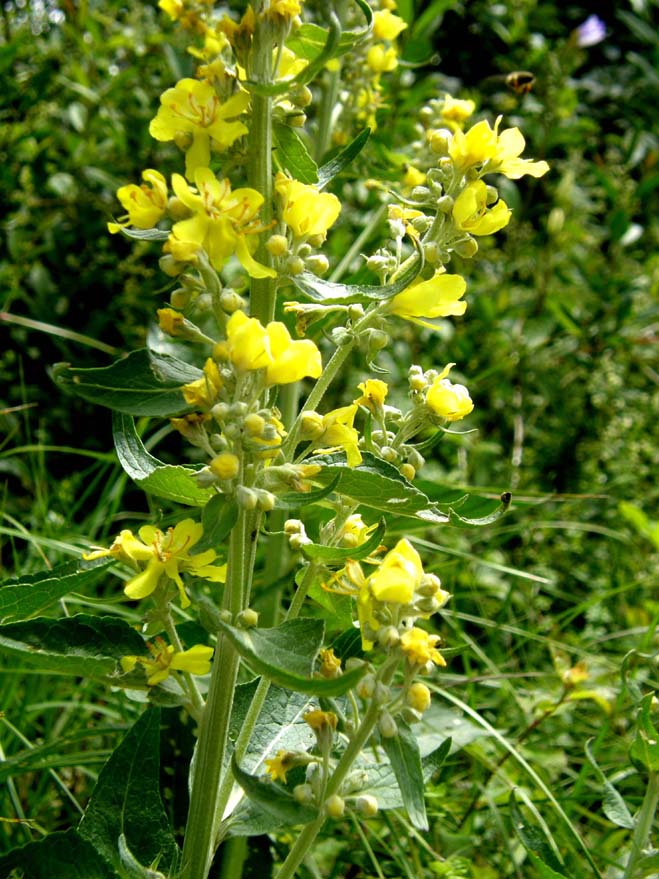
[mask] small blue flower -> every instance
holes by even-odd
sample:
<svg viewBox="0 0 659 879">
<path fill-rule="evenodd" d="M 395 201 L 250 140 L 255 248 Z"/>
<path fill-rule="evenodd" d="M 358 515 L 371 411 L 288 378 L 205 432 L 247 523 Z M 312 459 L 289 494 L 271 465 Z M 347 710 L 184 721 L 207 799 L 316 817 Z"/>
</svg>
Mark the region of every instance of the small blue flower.
<svg viewBox="0 0 659 879">
<path fill-rule="evenodd" d="M 596 45 L 605 39 L 606 35 L 606 25 L 597 15 L 593 14 L 588 17 L 574 32 L 576 39 L 576 43 L 579 47 L 584 48 Z"/>
</svg>

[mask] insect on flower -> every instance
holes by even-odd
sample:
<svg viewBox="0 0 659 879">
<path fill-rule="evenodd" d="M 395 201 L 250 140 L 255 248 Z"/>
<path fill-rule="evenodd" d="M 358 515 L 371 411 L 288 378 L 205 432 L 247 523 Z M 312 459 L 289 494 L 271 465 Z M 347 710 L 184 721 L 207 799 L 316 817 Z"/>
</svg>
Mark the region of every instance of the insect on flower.
<svg viewBox="0 0 659 879">
<path fill-rule="evenodd" d="M 514 71 L 505 76 L 505 84 L 517 94 L 522 95 L 529 93 L 533 88 L 535 81 L 535 77 L 533 73 L 529 71 Z"/>
</svg>

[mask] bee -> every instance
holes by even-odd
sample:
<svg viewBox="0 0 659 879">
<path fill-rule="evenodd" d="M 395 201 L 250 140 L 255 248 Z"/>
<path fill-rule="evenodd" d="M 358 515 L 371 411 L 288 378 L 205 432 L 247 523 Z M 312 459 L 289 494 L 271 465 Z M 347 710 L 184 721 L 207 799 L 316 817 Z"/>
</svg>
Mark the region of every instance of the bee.
<svg viewBox="0 0 659 879">
<path fill-rule="evenodd" d="M 505 75 L 505 84 L 517 94 L 522 95 L 529 93 L 532 89 L 535 82 L 535 77 L 533 73 L 529 71 L 515 71 Z"/>
<path fill-rule="evenodd" d="M 491 75 L 481 82 L 481 88 L 487 92 L 492 92 L 500 90 L 502 84 L 513 92 L 518 95 L 524 95 L 529 93 L 533 87 L 536 79 L 532 72 L 524 70 L 510 72 L 509 74 Z"/>
</svg>

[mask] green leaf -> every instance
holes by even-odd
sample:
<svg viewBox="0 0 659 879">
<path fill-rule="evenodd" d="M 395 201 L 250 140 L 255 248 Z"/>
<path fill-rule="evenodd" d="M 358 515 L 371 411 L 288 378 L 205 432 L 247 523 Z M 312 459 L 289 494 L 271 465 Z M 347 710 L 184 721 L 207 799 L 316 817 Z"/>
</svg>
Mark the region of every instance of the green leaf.
<svg viewBox="0 0 659 879">
<path fill-rule="evenodd" d="M 492 524 L 502 517 L 509 508 L 512 498 L 510 492 L 504 492 L 501 496 L 500 503 L 493 512 L 481 517 L 473 518 L 464 517 L 457 513 L 453 507 L 449 507 L 449 522 L 451 525 L 463 528 L 474 528 L 481 527 Z"/>
<path fill-rule="evenodd" d="M 356 136 L 347 146 L 331 159 L 317 169 L 317 174 L 318 188 L 322 189 L 326 187 L 328 183 L 345 169 L 361 151 L 370 137 L 371 130 L 367 127 Z"/>
<path fill-rule="evenodd" d="M 218 619 L 217 623 L 221 631 L 228 636 L 240 654 L 255 671 L 279 685 L 297 692 L 329 697 L 341 695 L 356 685 L 363 673 L 364 668 L 356 668 L 334 679 L 311 677 L 314 661 L 322 645 L 324 636 L 324 623 L 320 620 L 298 618 L 285 622 L 275 628 L 253 628 L 244 630 L 230 626 Z"/>
<path fill-rule="evenodd" d="M 297 132 L 288 125 L 281 123 L 274 123 L 273 131 L 274 158 L 280 168 L 297 180 L 306 184 L 315 184 L 318 180 L 318 167 Z"/>
<path fill-rule="evenodd" d="M 215 493 L 206 504 L 201 515 L 201 520 L 204 531 L 202 538 L 189 552 L 193 555 L 211 549 L 216 549 L 221 546 L 233 528 L 238 518 L 239 508 L 234 498 L 229 498 L 225 495 Z"/>
<path fill-rule="evenodd" d="M 528 851 L 528 856 L 530 861 L 536 869 L 541 879 L 568 879 L 564 873 L 561 873 L 550 867 L 546 864 L 536 855 L 532 851 Z"/>
<path fill-rule="evenodd" d="M 119 841 L 122 835 L 129 850 L 141 864 L 146 865 L 157 862 L 159 870 L 165 874 L 174 873 L 178 862 L 179 853 L 163 808 L 159 790 L 160 710 L 152 708 L 144 712 L 113 753 L 101 772 L 84 815 L 78 827 L 79 834 L 91 844 L 103 859 L 117 870 L 121 870 L 122 862 Z"/>
<path fill-rule="evenodd" d="M 602 809 L 607 818 L 613 823 L 618 826 L 627 829 L 632 829 L 636 826 L 634 820 L 622 796 L 612 784 L 605 776 L 592 753 L 591 747 L 592 739 L 585 743 L 586 756 L 593 767 L 604 789 Z"/>
<path fill-rule="evenodd" d="M 182 465 L 167 465 L 157 459 L 146 450 L 136 431 L 133 419 L 129 415 L 113 412 L 113 434 L 116 451 L 122 468 L 145 492 L 179 503 L 191 506 L 205 506 L 215 493 L 213 489 L 200 487 L 194 477 L 196 470 Z"/>
<path fill-rule="evenodd" d="M 349 560 L 359 560 L 365 558 L 378 548 L 386 531 L 386 524 L 384 520 L 380 520 L 376 529 L 364 543 L 355 547 L 339 547 L 322 545 L 313 543 L 302 546 L 301 550 L 304 556 L 311 560 L 321 561 L 327 564 L 333 564 Z"/>
<path fill-rule="evenodd" d="M 398 727 L 398 734 L 389 738 L 382 737 L 381 742 L 383 748 L 389 759 L 400 790 L 403 802 L 411 822 L 414 827 L 419 830 L 428 830 L 428 825 L 424 797 L 424 781 L 419 747 L 415 736 L 411 729 L 402 719 L 398 718 L 396 722 Z"/>
<path fill-rule="evenodd" d="M 0 626 L 0 652 L 7 653 L 32 666 L 58 673 L 95 678 L 103 678 L 115 672 L 117 662 L 123 655 L 140 655 L 148 653 L 144 640 L 128 623 L 116 617 L 79 614 L 61 619 L 42 618 Z"/>
<path fill-rule="evenodd" d="M 0 586 L 0 624 L 4 624 L 29 619 L 72 591 L 78 592 L 98 582 L 109 568 L 114 564 L 114 560 L 100 559 L 88 562 L 77 559 L 57 566 L 51 570 L 6 581 Z"/>
<path fill-rule="evenodd" d="M 340 474 L 337 474 L 325 487 L 305 492 L 291 492 L 277 496 L 277 507 L 283 509 L 297 509 L 317 503 L 334 491 L 340 479 Z"/>
<path fill-rule="evenodd" d="M 342 304 L 359 303 L 365 300 L 380 301 L 387 300 L 406 289 L 415 279 L 423 267 L 423 262 L 420 256 L 416 259 L 411 260 L 410 265 L 397 281 L 389 284 L 375 286 L 360 284 L 351 285 L 326 281 L 321 279 L 309 272 L 305 272 L 290 279 L 297 289 L 304 295 L 311 300 L 325 304 Z"/>
<path fill-rule="evenodd" d="M 335 490 L 357 502 L 393 516 L 409 516 L 434 524 L 444 524 L 449 520 L 426 495 L 405 479 L 395 467 L 371 454 L 366 452 L 360 465 L 352 468 L 348 467 L 344 456 L 340 453 L 309 459 L 308 463 L 322 464 L 323 470 L 313 478 L 318 482 L 329 481 L 339 473 L 341 477 Z"/>
<path fill-rule="evenodd" d="M 232 758 L 232 770 L 236 779 L 249 798 L 280 823 L 291 825 L 305 824 L 314 820 L 318 815 L 317 809 L 299 803 L 279 785 L 263 781 L 257 777 L 249 774 L 241 769 L 236 760 Z"/>
<path fill-rule="evenodd" d="M 643 698 L 638 712 L 636 737 L 630 749 L 630 758 L 637 769 L 653 772 L 659 771 L 659 733 L 654 726 L 651 719 L 651 707 L 653 699 L 653 694 L 648 694 Z"/>
<path fill-rule="evenodd" d="M 509 804 L 514 830 L 530 856 L 534 856 L 534 864 L 536 859 L 545 867 L 553 871 L 555 876 L 565 879 L 563 866 L 558 859 L 545 834 L 544 830 L 539 826 L 532 826 L 527 822 L 518 805 L 514 791 L 512 791 L 509 798 Z M 544 874 L 549 878 L 551 874 Z"/>
<path fill-rule="evenodd" d="M 142 416 L 169 416 L 188 409 L 181 391 L 183 386 L 201 377 L 202 371 L 168 354 L 155 354 L 144 348 L 130 354 L 107 367 L 80 369 L 61 362 L 54 367 L 54 379 L 60 386 L 89 401 L 129 415 Z"/>
<path fill-rule="evenodd" d="M 29 843 L 21 848 L 15 849 L 0 857 L 0 876 L 5 877 L 9 876 L 13 870 L 17 870 L 30 879 L 117 879 L 118 875 L 103 859 L 90 842 L 80 836 L 75 829 L 64 832 L 55 832 L 38 841 Z"/>
</svg>

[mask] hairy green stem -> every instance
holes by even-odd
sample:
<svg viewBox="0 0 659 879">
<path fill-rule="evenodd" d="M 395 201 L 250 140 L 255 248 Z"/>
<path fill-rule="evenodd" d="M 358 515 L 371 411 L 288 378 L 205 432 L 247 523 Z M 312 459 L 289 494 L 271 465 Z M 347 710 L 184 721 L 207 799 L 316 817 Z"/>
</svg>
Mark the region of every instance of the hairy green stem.
<svg viewBox="0 0 659 879">
<path fill-rule="evenodd" d="M 189 809 L 182 860 L 181 879 L 207 879 L 215 848 L 216 829 L 220 819 L 218 799 L 229 725 L 239 665 L 239 655 L 227 637 L 220 637 L 213 664 L 206 706 L 200 724 L 199 737 L 196 750 Z M 250 576 L 248 560 L 251 554 L 248 543 L 247 522 L 248 514 L 242 511 L 230 537 L 227 579 L 224 605 L 234 616 L 242 609 L 244 584 Z"/>
<path fill-rule="evenodd" d="M 644 798 L 639 811 L 636 816 L 630 856 L 622 879 L 634 879 L 639 861 L 648 845 L 648 842 L 659 803 L 659 772 L 650 772 Z"/>
<path fill-rule="evenodd" d="M 328 782 L 325 793 L 326 799 L 337 793 L 355 761 L 363 749 L 376 726 L 381 706 L 373 699 L 364 715 L 360 726 L 351 739 Z M 325 813 L 321 804 L 321 811 L 317 819 L 305 827 L 300 834 L 279 871 L 276 875 L 276 879 L 292 879 L 314 842 L 325 821 Z M 392 679 L 398 659 L 392 658 L 381 667 L 377 677 L 387 685 Z"/>
<path fill-rule="evenodd" d="M 241 730 L 236 740 L 233 753 L 239 764 L 246 752 L 254 729 L 257 723 L 271 684 L 270 680 L 261 678 L 242 724 Z M 315 577 L 318 567 L 315 563 L 311 563 L 306 570 L 286 615 L 286 621 L 297 617 L 302 606 L 307 593 Z M 217 806 L 218 818 L 222 817 L 229 801 L 234 784 L 233 776 L 228 772 L 221 782 L 218 794 Z"/>
<path fill-rule="evenodd" d="M 249 186 L 259 192 L 264 198 L 261 214 L 262 223 L 266 229 L 260 234 L 259 243 L 254 255 L 257 261 L 270 266 L 273 260 L 266 247 L 273 213 L 272 136 L 272 98 L 253 93 L 248 148 L 247 174 Z M 272 80 L 272 40 L 268 27 L 258 16 L 252 44 L 250 77 L 254 82 L 269 84 Z M 250 290 L 250 314 L 265 324 L 274 318 L 276 295 L 275 278 L 252 278 Z"/>
</svg>

